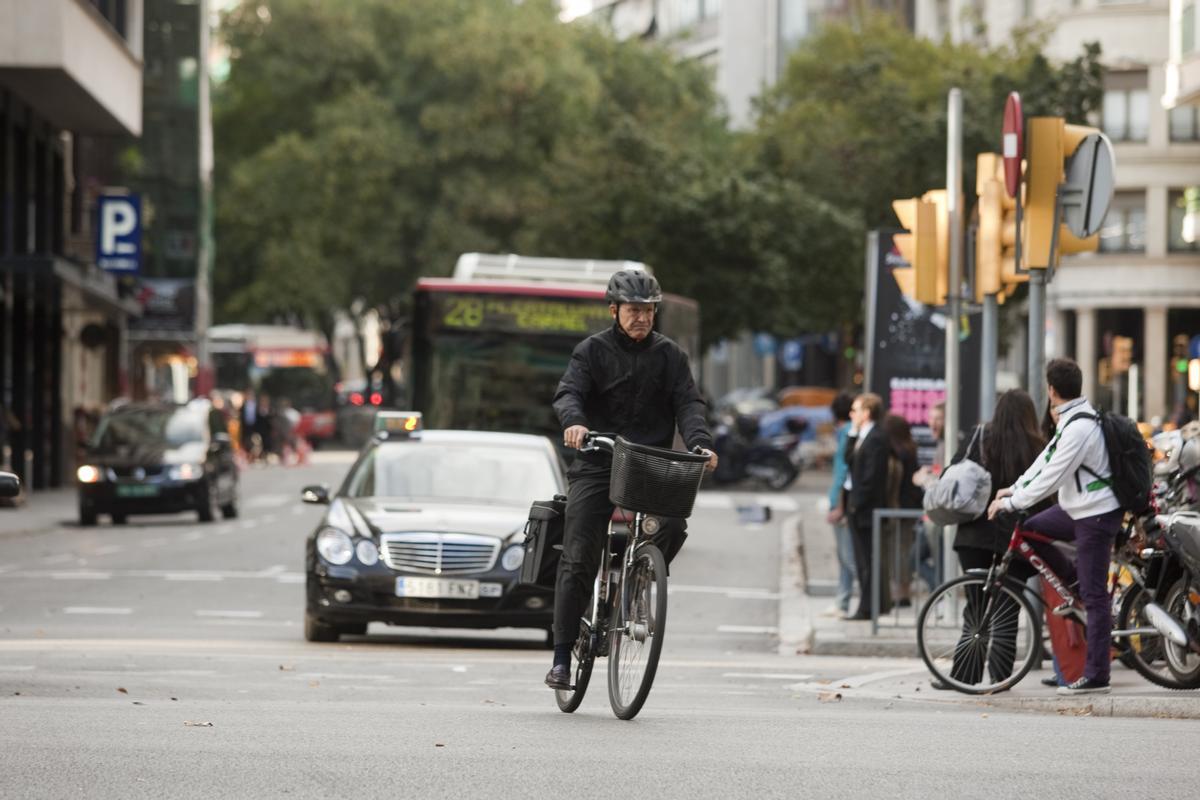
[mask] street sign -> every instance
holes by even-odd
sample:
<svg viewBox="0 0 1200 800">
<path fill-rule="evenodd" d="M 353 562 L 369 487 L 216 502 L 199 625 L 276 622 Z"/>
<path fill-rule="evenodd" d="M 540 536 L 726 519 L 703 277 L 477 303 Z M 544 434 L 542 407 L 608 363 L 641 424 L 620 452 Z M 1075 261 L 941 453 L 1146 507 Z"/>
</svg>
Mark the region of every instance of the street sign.
<svg viewBox="0 0 1200 800">
<path fill-rule="evenodd" d="M 1192 336 L 1189 341 L 1189 359 L 1200 359 L 1200 334 Z"/>
<path fill-rule="evenodd" d="M 756 355 L 763 357 L 774 356 L 776 352 L 776 341 L 775 337 L 768 333 L 756 333 L 753 338 L 753 347 Z"/>
<path fill-rule="evenodd" d="M 1002 133 L 1002 153 L 1004 165 L 1006 191 L 1010 197 L 1016 197 L 1020 186 L 1022 162 L 1024 155 L 1024 118 L 1019 93 L 1010 92 L 1005 105 Z"/>
<path fill-rule="evenodd" d="M 803 368 L 804 358 L 804 345 L 802 339 L 790 339 L 783 342 L 780 352 L 780 361 L 783 368 L 788 371 L 798 371 Z"/>
<path fill-rule="evenodd" d="M 141 212 L 140 197 L 135 194 L 122 195 L 101 195 L 97 200 L 98 215 L 96 264 L 102 269 L 112 272 L 135 274 L 140 271 L 141 253 Z"/>
<path fill-rule="evenodd" d="M 1084 138 L 1066 163 L 1065 180 L 1061 192 L 1063 212 L 1063 220 L 1074 235 L 1082 239 L 1092 236 L 1098 232 L 1108 210 L 1115 187 L 1115 159 L 1109 139 L 1103 133 L 1092 133 Z"/>
</svg>

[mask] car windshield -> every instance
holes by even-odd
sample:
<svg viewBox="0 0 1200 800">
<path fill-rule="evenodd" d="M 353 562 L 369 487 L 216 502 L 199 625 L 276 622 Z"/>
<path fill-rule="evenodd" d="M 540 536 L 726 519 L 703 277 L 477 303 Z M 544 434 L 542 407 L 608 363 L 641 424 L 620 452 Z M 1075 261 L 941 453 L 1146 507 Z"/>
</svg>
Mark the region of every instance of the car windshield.
<svg viewBox="0 0 1200 800">
<path fill-rule="evenodd" d="M 141 409 L 120 411 L 103 417 L 92 441 L 92 446 L 96 451 L 109 452 L 124 449 L 151 446 L 175 448 L 191 443 L 204 441 L 205 418 L 194 410 L 164 408 L 160 409 Z"/>
<path fill-rule="evenodd" d="M 537 498 L 548 498 L 560 491 L 550 454 L 537 449 L 465 444 L 444 444 L 428 442 L 415 442 L 403 444 L 382 445 L 369 452 L 349 479 L 348 497 L 378 496 L 416 500 L 458 501 L 470 503 L 495 503 L 526 505 Z"/>
</svg>

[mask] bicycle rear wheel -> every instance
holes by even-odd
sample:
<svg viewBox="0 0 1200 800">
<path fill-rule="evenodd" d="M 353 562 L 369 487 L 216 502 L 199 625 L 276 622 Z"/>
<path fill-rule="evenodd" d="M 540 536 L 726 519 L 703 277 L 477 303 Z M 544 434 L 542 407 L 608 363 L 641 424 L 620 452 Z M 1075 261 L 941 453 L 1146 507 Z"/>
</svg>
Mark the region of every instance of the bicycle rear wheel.
<svg viewBox="0 0 1200 800">
<path fill-rule="evenodd" d="M 591 626 L 581 622 L 579 635 L 572 650 L 572 655 L 574 664 L 572 690 L 555 689 L 555 697 L 559 709 L 565 713 L 571 713 L 579 707 L 586 693 L 594 663 L 595 651 Z"/>
<path fill-rule="evenodd" d="M 637 549 L 620 590 L 618 607 L 609 635 L 608 689 L 611 708 L 618 718 L 628 720 L 637 715 L 646 700 L 655 676 L 664 636 L 667 611 L 667 573 L 665 560 L 660 550 L 652 544 L 642 544 Z"/>
<path fill-rule="evenodd" d="M 968 694 L 988 694 L 1011 688 L 1029 672 L 1038 656 L 1041 639 L 1040 619 L 1020 585 L 1006 581 L 997 586 L 989 585 L 986 576 L 969 574 L 947 582 L 935 589 L 921 609 L 917 619 L 917 641 L 923 660 L 932 674 L 956 690 Z"/>
<path fill-rule="evenodd" d="M 1154 631 L 1146 634 L 1135 634 L 1127 636 L 1120 642 L 1122 661 L 1135 670 L 1147 680 L 1164 688 L 1181 690 L 1195 687 L 1181 680 L 1173 673 L 1167 660 L 1166 643 L 1161 633 Z M 1154 630 L 1144 613 L 1145 606 L 1152 600 L 1151 595 L 1136 584 L 1126 589 L 1115 625 L 1116 630 L 1143 629 Z"/>
</svg>

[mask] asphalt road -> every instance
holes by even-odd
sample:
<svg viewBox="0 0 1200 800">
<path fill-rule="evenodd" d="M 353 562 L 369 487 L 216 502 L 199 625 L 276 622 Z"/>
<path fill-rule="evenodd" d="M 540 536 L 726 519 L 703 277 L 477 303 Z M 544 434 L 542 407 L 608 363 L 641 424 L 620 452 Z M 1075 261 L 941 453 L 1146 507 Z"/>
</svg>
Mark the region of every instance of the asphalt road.
<svg viewBox="0 0 1200 800">
<path fill-rule="evenodd" d="M 920 675 L 920 665 L 910 660 L 779 657 L 776 639 L 780 521 L 795 509 L 795 497 L 774 497 L 775 518 L 766 524 L 740 523 L 735 507 L 754 503 L 754 493 L 705 494 L 687 545 L 674 565 L 665 658 L 648 704 L 633 723 L 614 719 L 599 680 L 576 715 L 561 715 L 541 680 L 550 660 L 541 631 L 462 632 L 373 626 L 368 636 L 334 645 L 305 644 L 301 635 L 303 541 L 321 512 L 296 500 L 302 484 L 337 480 L 349 462 L 343 454 L 320 454 L 319 463 L 304 468 L 251 470 L 244 475 L 242 519 L 205 525 L 184 517 L 134 518 L 128 526 L 79 529 L 70 522 L 74 508 L 63 507 L 64 524 L 40 535 L 0 537 L 0 797 L 598 797 L 622 794 L 663 797 L 898 797 L 1119 796 L 1130 792 L 1192 796 L 1197 784 L 1189 753 L 1197 731 L 1195 722 L 1026 715 L 882 699 L 838 700 L 838 688 L 862 685 L 882 675 Z"/>
</svg>

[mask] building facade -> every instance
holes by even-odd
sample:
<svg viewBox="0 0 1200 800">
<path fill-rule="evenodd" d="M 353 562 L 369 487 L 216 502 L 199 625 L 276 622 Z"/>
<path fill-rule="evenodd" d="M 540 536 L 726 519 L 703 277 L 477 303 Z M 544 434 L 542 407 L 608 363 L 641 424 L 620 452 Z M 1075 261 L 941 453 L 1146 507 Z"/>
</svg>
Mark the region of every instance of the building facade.
<svg viewBox="0 0 1200 800">
<path fill-rule="evenodd" d="M 1103 106 L 1096 119 L 1084 121 L 1102 128 L 1113 143 L 1117 161 L 1116 194 L 1101 231 L 1100 252 L 1066 257 L 1048 289 L 1047 351 L 1075 357 L 1083 369 L 1085 392 L 1105 405 L 1144 420 L 1168 419 L 1192 400 L 1178 365 L 1187 355 L 1187 342 L 1200 328 L 1200 245 L 1185 234 L 1186 202 L 1190 188 L 1200 185 L 1200 118 L 1194 105 L 1167 107 L 1171 3 L 1166 0 L 1138 2 L 1098 0 L 919 0 L 916 9 L 917 34 L 994 46 L 1003 44 L 1021 27 L 1042 24 L 1051 29 L 1046 55 L 1061 61 L 1079 56 L 1084 42 L 1099 41 L 1106 72 Z M 1124 374 L 1109 369 L 1112 340 L 1119 336 L 1133 338 L 1133 367 Z"/>
<path fill-rule="evenodd" d="M 70 482 L 77 446 L 97 411 L 125 388 L 124 344 L 129 317 L 139 314 L 140 305 L 121 293 L 115 279 L 95 267 L 96 200 L 118 180 L 117 156 L 126 137 L 140 135 L 142 124 L 142 0 L 0 0 L 0 467 L 18 472 L 31 490 Z"/>
</svg>

